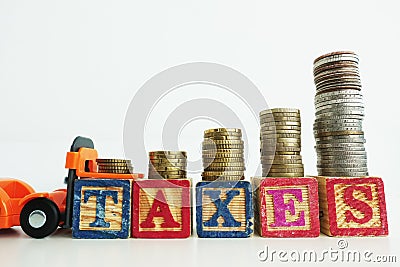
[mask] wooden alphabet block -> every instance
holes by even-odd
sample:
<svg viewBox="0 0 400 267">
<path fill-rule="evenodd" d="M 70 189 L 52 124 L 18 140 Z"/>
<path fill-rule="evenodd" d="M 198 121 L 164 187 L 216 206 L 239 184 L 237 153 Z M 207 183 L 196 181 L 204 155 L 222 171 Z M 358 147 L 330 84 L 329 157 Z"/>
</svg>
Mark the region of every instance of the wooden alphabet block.
<svg viewBox="0 0 400 267">
<path fill-rule="evenodd" d="M 202 181 L 196 185 L 196 211 L 197 233 L 199 237 L 220 238 L 232 238 L 230 237 L 242 238 L 249 237 L 253 232 L 253 212 L 252 205 L 251 186 L 248 181 L 220 181 L 206 182 Z"/>
<path fill-rule="evenodd" d="M 318 237 L 320 232 L 320 226 L 318 216 L 318 184 L 316 178 L 299 178 L 252 178 L 254 197 L 255 226 L 260 236 L 265 237 Z"/>
<path fill-rule="evenodd" d="M 377 236 L 388 235 L 388 227 L 386 209 L 384 186 L 381 178 L 374 177 L 350 178 L 317 177 L 319 188 L 320 218 L 321 224 L 321 232 L 330 236 Z"/>
<path fill-rule="evenodd" d="M 186 238 L 190 236 L 191 232 L 191 181 L 187 179 L 173 179 L 168 180 L 138 180 L 133 183 L 133 201 L 132 224 L 132 237 L 141 238 Z"/>
<path fill-rule="evenodd" d="M 103 179 L 80 179 L 75 181 L 74 190 L 73 223 L 72 230 L 73 238 L 92 239 L 102 239 L 129 238 L 130 232 L 131 204 L 131 180 Z"/>
</svg>

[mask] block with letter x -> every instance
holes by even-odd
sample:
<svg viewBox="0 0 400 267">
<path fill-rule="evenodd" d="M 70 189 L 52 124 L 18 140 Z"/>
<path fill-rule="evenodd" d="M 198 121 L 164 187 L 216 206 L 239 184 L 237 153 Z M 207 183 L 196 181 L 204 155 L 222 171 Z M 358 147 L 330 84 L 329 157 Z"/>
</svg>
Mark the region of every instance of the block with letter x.
<svg viewBox="0 0 400 267">
<path fill-rule="evenodd" d="M 132 223 L 132 237 L 139 238 L 186 238 L 190 236 L 191 232 L 191 181 L 188 179 L 180 179 L 158 180 L 138 180 L 133 183 L 133 200 Z"/>
<path fill-rule="evenodd" d="M 131 204 L 131 180 L 105 179 L 80 179 L 75 181 L 74 188 L 73 223 L 72 229 L 73 238 L 79 238 L 90 239 L 95 238 L 100 239 L 129 238 L 130 232 Z"/>
<path fill-rule="evenodd" d="M 221 238 L 228 237 L 233 237 L 242 238 L 251 236 L 253 232 L 253 215 L 251 189 L 250 183 L 246 181 L 217 181 L 207 182 L 203 181 L 196 184 L 196 211 L 197 233 L 199 237 Z"/>
<path fill-rule="evenodd" d="M 318 201 L 318 184 L 315 178 L 298 177 L 284 178 L 269 178 L 253 178 L 252 181 L 254 196 L 255 225 L 257 230 L 262 237 L 318 237 L 320 232 Z"/>
<path fill-rule="evenodd" d="M 330 236 L 383 236 L 388 235 L 388 227 L 383 179 L 375 177 L 346 178 L 324 177 L 317 177 L 319 185 L 320 218 L 321 222 L 321 232 Z"/>
</svg>

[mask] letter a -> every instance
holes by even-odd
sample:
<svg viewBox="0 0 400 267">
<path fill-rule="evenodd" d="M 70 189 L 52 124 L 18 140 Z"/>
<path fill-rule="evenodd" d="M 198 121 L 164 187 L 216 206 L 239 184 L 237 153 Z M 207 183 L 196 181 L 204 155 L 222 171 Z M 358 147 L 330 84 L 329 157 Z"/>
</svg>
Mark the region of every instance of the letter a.
<svg viewBox="0 0 400 267">
<path fill-rule="evenodd" d="M 154 217 L 161 217 L 165 220 L 164 221 L 161 225 L 161 227 L 166 228 L 175 228 L 180 227 L 180 223 L 176 222 L 173 217 L 170 210 L 169 206 L 166 200 L 166 198 L 162 190 L 158 190 L 156 195 L 151 208 L 145 221 L 140 224 L 141 228 L 155 228 L 156 226 L 154 222 L 153 221 Z"/>
</svg>

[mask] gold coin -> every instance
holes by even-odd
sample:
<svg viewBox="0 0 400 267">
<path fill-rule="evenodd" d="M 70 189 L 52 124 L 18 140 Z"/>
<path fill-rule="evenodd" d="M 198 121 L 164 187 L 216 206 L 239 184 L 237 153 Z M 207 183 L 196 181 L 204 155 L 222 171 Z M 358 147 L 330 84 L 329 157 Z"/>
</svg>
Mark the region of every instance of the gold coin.
<svg viewBox="0 0 400 267">
<path fill-rule="evenodd" d="M 156 159 L 152 159 L 150 160 L 151 162 L 156 164 L 165 163 L 183 163 L 187 162 L 187 159 L 185 158 L 160 158 Z"/>
<path fill-rule="evenodd" d="M 300 151 L 275 151 L 275 155 L 300 155 Z M 261 151 L 262 156 L 270 156 L 272 151 Z"/>
<path fill-rule="evenodd" d="M 217 180 L 224 181 L 230 181 L 243 180 L 244 178 L 244 176 L 243 175 L 235 176 L 230 176 L 224 175 L 226 176 L 204 176 L 203 175 L 202 180 L 207 181 L 213 181 Z"/>
<path fill-rule="evenodd" d="M 292 168 L 290 169 L 286 168 L 282 168 L 276 169 L 270 168 L 269 173 L 299 173 L 304 172 L 304 169 L 302 168 Z"/>
<path fill-rule="evenodd" d="M 296 126 L 300 127 L 301 126 L 301 122 L 299 121 L 285 121 L 281 122 L 277 121 L 273 121 L 269 122 L 264 122 L 259 125 L 262 127 L 271 127 L 288 126 Z"/>
<path fill-rule="evenodd" d="M 243 160 L 243 153 L 211 153 L 213 154 L 207 153 L 203 153 L 202 157 L 204 161 L 205 160 L 212 160 L 218 158 L 242 158 Z"/>
<path fill-rule="evenodd" d="M 210 137 L 206 138 L 204 138 L 205 141 L 209 141 L 212 142 L 214 140 L 241 140 L 241 136 L 233 136 L 227 135 L 224 135 L 220 136 L 215 136 L 211 138 Z"/>
<path fill-rule="evenodd" d="M 98 169 L 102 169 L 106 170 L 108 169 L 110 170 L 115 169 L 119 170 L 117 169 L 133 169 L 133 167 L 129 166 L 98 166 Z"/>
<path fill-rule="evenodd" d="M 204 134 L 206 134 L 218 132 L 218 133 L 221 132 L 228 132 L 241 133 L 241 129 L 235 128 L 216 128 L 212 129 L 209 129 L 204 131 Z"/>
<path fill-rule="evenodd" d="M 149 155 L 149 159 L 152 160 L 150 161 L 163 159 L 172 160 L 185 160 L 186 158 L 186 156 L 180 155 L 162 155 L 164 156 L 158 155 Z"/>
<path fill-rule="evenodd" d="M 281 116 L 274 117 L 273 115 L 269 116 L 265 116 L 261 118 L 260 119 L 260 123 L 264 123 L 281 122 L 301 122 L 301 120 L 300 116 L 292 117 L 294 116 L 289 117 L 285 117 Z"/>
<path fill-rule="evenodd" d="M 210 154 L 221 153 L 238 154 L 243 153 L 243 149 L 204 149 L 201 151 L 205 154 Z"/>
<path fill-rule="evenodd" d="M 244 172 L 247 169 L 244 167 L 236 167 L 227 166 L 223 167 L 204 167 L 204 172 L 215 172 L 232 171 Z"/>
<path fill-rule="evenodd" d="M 260 132 L 261 136 L 265 137 L 268 136 L 275 136 L 281 134 L 294 134 L 301 135 L 301 131 L 299 130 L 284 130 L 280 129 L 268 130 L 263 130 L 263 128 Z"/>
<path fill-rule="evenodd" d="M 204 167 L 212 167 L 210 168 L 219 167 L 245 167 L 245 163 L 243 162 L 213 162 L 209 164 L 203 164 Z"/>
<path fill-rule="evenodd" d="M 213 145 L 207 146 L 203 145 L 202 148 L 204 150 L 212 150 L 227 149 L 231 150 L 232 149 L 238 149 L 243 150 L 244 148 L 244 146 L 242 145 L 219 145 L 217 146 Z"/>
<path fill-rule="evenodd" d="M 205 140 L 201 143 L 204 145 L 214 144 L 219 145 L 219 144 L 223 145 L 240 144 L 244 144 L 243 140 L 212 140 L 209 139 Z"/>
<path fill-rule="evenodd" d="M 242 171 L 204 171 L 202 174 L 202 176 L 221 176 L 228 175 L 226 176 L 233 175 L 242 175 L 245 173 Z"/>
<path fill-rule="evenodd" d="M 123 159 L 103 159 L 99 158 L 95 160 L 97 161 L 95 162 L 100 163 L 124 163 L 128 164 L 126 163 L 131 163 L 131 160 Z"/>
<path fill-rule="evenodd" d="M 187 152 L 185 151 L 170 151 L 166 150 L 168 151 L 151 151 L 150 150 L 149 155 L 184 155 L 186 157 Z"/>
<path fill-rule="evenodd" d="M 217 139 L 227 137 L 224 139 L 231 139 L 229 138 L 236 139 L 241 139 L 242 135 L 241 133 L 229 132 L 214 132 L 216 133 L 212 133 L 204 134 L 204 138 L 205 140 L 209 139 L 214 140 L 212 139 Z"/>
<path fill-rule="evenodd" d="M 287 159 L 285 160 L 262 160 L 261 163 L 267 165 L 279 165 L 296 164 L 302 164 L 302 160 L 293 160 Z"/>
<path fill-rule="evenodd" d="M 152 167 L 148 168 L 150 169 L 154 169 L 158 171 L 182 171 L 182 170 L 184 171 L 185 169 L 177 167 L 158 167 L 156 168 Z"/>
</svg>

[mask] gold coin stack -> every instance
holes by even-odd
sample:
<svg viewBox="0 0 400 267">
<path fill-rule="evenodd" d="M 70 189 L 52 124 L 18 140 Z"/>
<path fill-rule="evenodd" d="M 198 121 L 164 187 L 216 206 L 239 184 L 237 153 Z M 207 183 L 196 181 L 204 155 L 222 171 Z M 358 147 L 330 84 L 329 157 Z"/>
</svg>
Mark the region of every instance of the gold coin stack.
<svg viewBox="0 0 400 267">
<path fill-rule="evenodd" d="M 204 131 L 204 140 L 202 143 L 202 154 L 204 171 L 202 175 L 203 180 L 208 181 L 213 181 L 218 179 L 223 180 L 243 180 L 244 176 L 245 166 L 243 154 L 244 143 L 243 143 L 241 130 L 233 128 L 217 128 Z"/>
<path fill-rule="evenodd" d="M 187 174 L 186 170 L 187 164 L 187 155 L 185 151 L 150 151 L 149 154 L 149 168 L 148 179 L 186 179 Z"/>
<path fill-rule="evenodd" d="M 274 109 L 268 109 L 260 112 L 260 121 L 261 127 L 260 136 L 261 148 L 260 146 L 262 169 L 262 175 L 268 177 L 304 177 L 304 168 L 302 163 L 301 148 L 301 123 L 300 112 L 298 109 L 286 108 L 276 108 Z"/>
<path fill-rule="evenodd" d="M 96 160 L 98 167 L 98 172 L 101 173 L 113 173 L 124 174 L 128 174 L 133 172 L 133 167 L 130 160 L 122 159 L 96 159 Z"/>
</svg>

